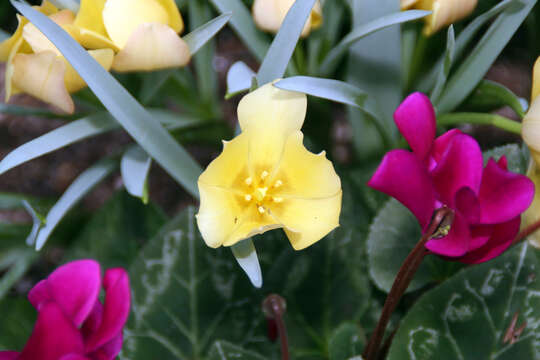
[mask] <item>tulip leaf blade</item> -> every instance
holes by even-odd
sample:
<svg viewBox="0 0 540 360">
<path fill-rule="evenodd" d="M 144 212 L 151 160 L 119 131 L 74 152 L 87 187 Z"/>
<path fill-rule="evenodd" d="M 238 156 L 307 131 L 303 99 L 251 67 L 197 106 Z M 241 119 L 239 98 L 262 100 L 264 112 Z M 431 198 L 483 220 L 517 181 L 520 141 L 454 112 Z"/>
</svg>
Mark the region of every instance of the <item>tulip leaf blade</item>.
<svg viewBox="0 0 540 360">
<path fill-rule="evenodd" d="M 290 8 L 281 26 L 264 58 L 257 74 L 257 79 L 260 86 L 280 78 L 284 75 L 288 65 L 306 22 L 316 1 L 314 0 L 297 0 Z"/>
<path fill-rule="evenodd" d="M 227 13 L 233 13 L 229 23 L 239 37 L 242 39 L 245 44 L 252 52 L 258 60 L 262 60 L 269 46 L 269 44 L 263 33 L 256 28 L 249 11 L 241 0 L 210 0 L 212 3 L 222 14 Z"/>
<path fill-rule="evenodd" d="M 417 10 L 408 10 L 384 15 L 374 20 L 356 27 L 348 34 L 327 54 L 322 62 L 319 70 L 320 74 L 325 76 L 332 73 L 349 48 L 351 46 L 363 38 L 373 33 L 391 26 L 404 23 L 422 18 L 431 14 L 431 11 Z"/>
<path fill-rule="evenodd" d="M 76 178 L 59 199 L 48 212 L 45 220 L 45 224 L 40 228 L 35 241 L 35 246 L 37 250 L 41 250 L 56 227 L 68 211 L 74 206 L 93 188 L 113 171 L 117 168 L 117 161 L 114 159 L 105 159 L 100 161 L 86 170 Z"/>
<path fill-rule="evenodd" d="M 434 105 L 438 113 L 443 113 L 450 112 L 463 102 L 465 99 L 476 87 L 495 60 L 530 12 L 537 1 L 535 0 L 514 1 L 496 18 L 465 60 L 449 78 L 448 83 L 444 89 L 440 98 Z"/>
<path fill-rule="evenodd" d="M 139 198 L 146 204 L 148 201 L 148 188 L 147 179 L 151 166 L 152 160 L 142 148 L 137 145 L 132 145 L 122 156 L 120 164 L 120 169 L 124 185 L 128 193 L 135 197 Z"/>
<path fill-rule="evenodd" d="M 75 0 L 49 0 L 52 4 L 61 9 L 67 9 L 73 12 L 73 13 L 77 13 L 79 10 L 80 6 L 79 1 Z"/>
<path fill-rule="evenodd" d="M 107 109 L 130 135 L 138 142 L 141 147 L 193 196 L 198 197 L 197 179 L 202 171 L 200 167 L 186 151 L 127 91 L 119 82 L 100 65 L 65 31 L 46 16 L 28 5 L 16 0 L 10 0 L 14 7 L 26 17 L 47 36 L 76 70 Z"/>
<path fill-rule="evenodd" d="M 274 84 L 278 88 L 291 91 L 301 92 L 310 95 L 345 104 L 357 107 L 362 107 L 367 96 L 365 92 L 358 88 L 345 82 L 337 80 L 311 77 L 305 76 L 294 76 L 279 81 Z"/>
<path fill-rule="evenodd" d="M 462 107 L 468 110 L 483 112 L 490 112 L 496 110 L 505 106 L 509 106 L 516 114 L 522 118 L 525 116 L 525 108 L 522 100 L 509 89 L 502 84 L 489 80 L 483 79 L 463 104 L 460 108 Z"/>
<path fill-rule="evenodd" d="M 252 84 L 253 79 L 256 75 L 256 73 L 248 67 L 243 61 L 238 61 L 232 64 L 227 73 L 227 92 L 225 98 L 228 99 L 234 96 L 239 93 L 249 91 Z"/>
<path fill-rule="evenodd" d="M 210 40 L 225 26 L 232 16 L 232 12 L 227 12 L 219 16 L 200 26 L 182 38 L 187 43 L 189 48 L 192 55 L 196 54 L 206 43 Z"/>
<path fill-rule="evenodd" d="M 450 25 L 447 34 L 446 50 L 445 51 L 444 61 L 441 65 L 435 86 L 432 92 L 430 97 L 432 102 L 435 102 L 440 96 L 445 85 L 453 62 L 455 50 L 455 40 L 454 29 L 453 25 Z"/>
<path fill-rule="evenodd" d="M 525 243 L 509 250 L 497 258 L 485 263 L 464 268 L 451 278 L 422 295 L 409 310 L 401 322 L 388 353 L 387 360 L 407 360 L 411 359 L 438 360 L 472 359 L 483 360 L 494 359 L 505 360 L 538 358 L 538 334 L 540 323 L 540 265 L 531 246 Z"/>
<path fill-rule="evenodd" d="M 416 219 L 412 213 L 395 199 L 390 199 L 379 211 L 370 228 L 367 240 L 367 253 L 369 268 L 369 275 L 377 287 L 382 291 L 389 292 L 390 289 L 402 263 L 421 237 L 421 229 Z M 446 277 L 446 273 L 454 271 L 455 266 L 434 256 L 426 258 L 416 273 L 407 290 L 409 292 L 419 289 L 428 284 Z"/>
<path fill-rule="evenodd" d="M 222 341 L 218 340 L 212 346 L 209 353 L 208 360 L 264 360 L 269 359 L 259 354 L 252 351 L 247 350 L 237 345 L 230 343 L 226 341 Z"/>
<path fill-rule="evenodd" d="M 251 238 L 240 241 L 231 247 L 232 252 L 237 261 L 240 266 L 244 271 L 250 280 L 253 286 L 257 288 L 261 288 L 263 281 L 262 274 L 257 254 L 255 247 Z"/>
</svg>

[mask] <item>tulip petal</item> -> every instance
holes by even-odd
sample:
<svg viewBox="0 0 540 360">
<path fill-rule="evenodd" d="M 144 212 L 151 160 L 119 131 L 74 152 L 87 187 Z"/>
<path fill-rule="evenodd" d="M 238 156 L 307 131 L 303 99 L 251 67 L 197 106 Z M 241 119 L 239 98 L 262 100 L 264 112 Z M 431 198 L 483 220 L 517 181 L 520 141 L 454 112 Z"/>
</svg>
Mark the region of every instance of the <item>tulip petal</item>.
<svg viewBox="0 0 540 360">
<path fill-rule="evenodd" d="M 492 236 L 485 245 L 475 250 L 468 253 L 463 257 L 457 260 L 461 262 L 469 264 L 475 264 L 484 262 L 492 259 L 503 253 L 512 243 L 519 230 L 521 220 L 519 216 L 507 222 L 495 225 L 494 227 Z"/>
<path fill-rule="evenodd" d="M 13 48 L 17 45 L 19 48 L 21 44 L 20 39 L 22 38 L 23 30 L 24 26 L 29 23 L 27 19 L 19 15 L 17 15 L 18 22 L 18 26 L 14 34 L 9 38 L 0 43 L 0 62 L 7 62 L 13 52 Z"/>
<path fill-rule="evenodd" d="M 540 95 L 540 57 L 538 57 L 533 67 L 532 83 L 531 94 L 531 102 L 535 100 L 538 95 Z"/>
<path fill-rule="evenodd" d="M 454 215 L 454 219 L 449 232 L 446 236 L 439 238 L 435 238 L 428 241 L 425 246 L 427 249 L 436 254 L 449 257 L 460 257 L 467 253 L 469 249 L 471 238 L 469 227 L 464 217 L 457 211 Z"/>
<path fill-rule="evenodd" d="M 168 24 L 174 31 L 178 34 L 182 33 L 184 29 L 184 23 L 181 14 L 175 1 L 173 0 L 157 0 L 166 11 L 169 19 Z"/>
<path fill-rule="evenodd" d="M 45 280 L 39 283 L 35 288 L 31 290 L 28 296 L 29 300 L 39 310 L 44 301 L 52 300 L 62 308 L 66 315 L 70 317 L 76 326 L 80 326 L 87 317 L 93 308 L 96 301 L 97 301 L 101 285 L 101 280 L 100 267 L 98 263 L 92 260 L 79 260 L 65 264 L 57 269 Z M 47 291 L 44 289 L 45 284 Z"/>
<path fill-rule="evenodd" d="M 540 165 L 540 97 L 536 97 L 534 101 L 531 102 L 529 109 L 526 114 L 522 122 L 522 127 L 521 134 L 524 141 L 527 144 L 531 151 L 531 155 L 536 163 Z"/>
<path fill-rule="evenodd" d="M 129 279 L 126 271 L 121 268 L 114 268 L 106 271 L 103 282 L 103 286 L 106 294 L 102 320 L 99 328 L 86 339 L 86 348 L 87 352 L 91 352 L 95 350 L 114 339 L 120 333 L 127 320 L 130 309 L 130 292 Z"/>
<path fill-rule="evenodd" d="M 315 198 L 323 198 L 336 195 L 341 189 L 341 182 L 333 167 L 332 163 L 327 159 L 324 151 L 317 155 L 308 151 L 303 144 L 303 136 L 302 132 L 298 131 L 289 136 L 283 154 L 277 173 L 271 177 L 270 184 L 279 180 L 281 185 L 275 189 L 271 189 L 271 194 L 278 197 L 310 199 Z"/>
<path fill-rule="evenodd" d="M 109 48 L 115 51 L 121 50 L 109 39 L 105 36 L 93 31 L 86 29 L 77 27 L 73 25 L 65 25 L 63 28 L 82 46 L 87 49 L 93 49 L 91 50 Z"/>
<path fill-rule="evenodd" d="M 425 228 L 431 220 L 435 205 L 435 190 L 432 182 L 423 163 L 412 153 L 405 150 L 394 150 L 387 153 L 373 176 L 368 182 L 368 186 L 387 194 L 395 198 L 408 208 L 417 218 L 422 228 Z"/>
<path fill-rule="evenodd" d="M 473 190 L 468 187 L 464 187 L 457 191 L 454 202 L 456 208 L 464 217 L 468 223 L 477 224 L 480 219 L 481 212 L 479 200 Z"/>
<path fill-rule="evenodd" d="M 32 333 L 18 360 L 57 360 L 66 354 L 84 354 L 84 346 L 82 338 L 78 330 L 70 319 L 65 316 L 63 311 L 57 303 L 49 302 L 43 305 L 39 311 L 37 320 Z"/>
<path fill-rule="evenodd" d="M 400 2 L 400 6 L 402 11 L 405 10 L 409 9 L 415 5 L 418 1 L 419 0 L 401 0 Z"/>
<path fill-rule="evenodd" d="M 399 130 L 407 141 L 413 151 L 421 160 L 425 160 L 430 152 L 435 138 L 436 126 L 434 109 L 428 97 L 422 93 L 417 92 L 408 96 L 397 109 L 394 114 L 394 120 Z"/>
<path fill-rule="evenodd" d="M 12 80 L 14 86 L 22 91 L 48 103 L 53 104 L 66 113 L 74 113 L 74 104 L 67 90 L 64 82 L 65 68 L 64 62 L 51 51 L 46 51 L 38 54 L 16 54 L 13 61 L 13 73 Z"/>
<path fill-rule="evenodd" d="M 319 0 L 317 0 L 314 6 L 310 15 L 311 25 L 311 29 L 316 29 L 321 27 L 323 22 L 322 8 L 321 4 Z"/>
<path fill-rule="evenodd" d="M 107 37 L 107 31 L 106 31 L 102 16 L 106 1 L 107 0 L 81 0 L 79 10 L 75 19 L 74 23 L 75 27 L 88 30 L 104 37 Z"/>
<path fill-rule="evenodd" d="M 60 56 L 61 54 L 54 44 L 32 23 L 29 23 L 24 26 L 23 31 L 23 37 L 25 40 L 31 47 L 34 53 L 38 53 L 44 51 L 53 51 L 56 55 Z M 75 14 L 69 10 L 65 9 L 58 12 L 50 16 L 50 19 L 60 26 L 69 25 L 73 23 L 75 18 Z"/>
<path fill-rule="evenodd" d="M 306 94 L 278 89 L 271 84 L 267 84 L 243 97 L 238 106 L 238 119 L 242 131 L 249 133 L 249 170 L 252 175 L 259 174 L 263 171 L 272 172 L 278 164 L 283 152 L 285 144 L 289 135 L 301 129 L 306 113 L 307 101 Z"/>
<path fill-rule="evenodd" d="M 124 48 L 133 33 L 141 24 L 156 23 L 168 25 L 169 21 L 169 16 L 166 9 L 156 0 L 107 0 L 103 12 L 103 21 L 108 34 L 114 43 L 120 48 Z"/>
<path fill-rule="evenodd" d="M 453 208 L 456 192 L 463 187 L 469 187 L 474 193 L 478 193 L 482 177 L 483 165 L 483 157 L 478 143 L 470 136 L 463 134 L 455 134 L 449 146 L 449 147 L 432 173 L 433 180 L 437 191 L 440 197 L 444 203 Z"/>
<path fill-rule="evenodd" d="M 477 0 L 420 0 L 416 6 L 417 9 L 430 10 L 434 12 L 426 17 L 426 24 L 423 32 L 428 36 L 438 31 L 444 27 L 454 23 L 466 17 L 473 12 L 477 4 Z"/>
<path fill-rule="evenodd" d="M 492 159 L 490 159 L 484 170 L 479 196 L 482 211 L 481 222 L 487 224 L 492 224 L 506 222 L 514 218 L 526 210 L 532 202 L 534 195 L 534 184 L 530 179 L 523 175 L 513 173 L 505 170 Z"/>
<path fill-rule="evenodd" d="M 15 45 L 14 44 L 9 55 L 6 66 L 5 75 L 5 101 L 8 102 L 11 96 L 21 92 L 16 87 L 13 83 L 13 75 L 15 71 L 14 63 L 13 61 L 15 57 L 23 46 L 24 40 L 21 36 Z"/>
<path fill-rule="evenodd" d="M 0 351 L 0 360 L 15 360 L 18 358 L 19 354 L 18 352 L 12 351 Z"/>
<path fill-rule="evenodd" d="M 80 90 L 85 87 L 86 87 L 86 83 L 80 76 L 70 63 L 64 58 L 61 58 L 64 60 L 66 68 L 64 79 L 66 88 L 69 93 L 72 93 Z M 103 67 L 108 71 L 111 67 L 114 59 L 114 51 L 111 49 L 102 49 L 98 50 L 91 50 L 87 52 Z"/>
<path fill-rule="evenodd" d="M 252 8 L 253 18 L 256 25 L 265 32 L 277 33 L 283 22 L 288 12 L 294 3 L 295 0 L 278 0 L 274 1 L 262 0 L 255 0 Z M 311 13 L 302 30 L 301 36 L 304 37 L 308 35 L 312 27 L 312 21 L 315 20 L 315 27 L 320 27 L 322 20 L 320 5 L 316 3 Z"/>
<path fill-rule="evenodd" d="M 191 57 L 189 47 L 186 42 L 177 35 L 172 28 L 167 25 L 156 23 L 146 23 L 141 25 L 134 30 L 124 48 L 116 55 L 113 65 L 113 69 L 120 72 L 133 71 L 149 71 L 161 69 L 185 66 L 189 61 Z"/>
</svg>

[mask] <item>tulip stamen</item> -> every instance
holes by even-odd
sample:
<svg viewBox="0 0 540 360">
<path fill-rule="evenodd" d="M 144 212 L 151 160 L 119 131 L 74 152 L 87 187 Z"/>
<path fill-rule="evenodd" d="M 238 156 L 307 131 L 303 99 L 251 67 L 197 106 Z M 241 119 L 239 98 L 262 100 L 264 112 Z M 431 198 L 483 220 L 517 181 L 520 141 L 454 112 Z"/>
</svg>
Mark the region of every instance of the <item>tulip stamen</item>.
<svg viewBox="0 0 540 360">
<path fill-rule="evenodd" d="M 273 187 L 274 185 L 274 188 L 278 188 L 282 186 L 283 184 L 284 183 L 280 180 L 278 180 L 274 183 Z"/>
<path fill-rule="evenodd" d="M 252 199 L 252 195 L 248 194 L 247 193 L 244 197 L 245 201 L 250 202 Z"/>
<path fill-rule="evenodd" d="M 265 208 L 263 206 L 259 206 L 258 209 L 258 210 L 260 214 L 264 214 L 265 212 Z"/>
<path fill-rule="evenodd" d="M 249 177 L 245 179 L 245 184 L 249 186 L 253 183 L 253 179 L 250 177 Z"/>
</svg>

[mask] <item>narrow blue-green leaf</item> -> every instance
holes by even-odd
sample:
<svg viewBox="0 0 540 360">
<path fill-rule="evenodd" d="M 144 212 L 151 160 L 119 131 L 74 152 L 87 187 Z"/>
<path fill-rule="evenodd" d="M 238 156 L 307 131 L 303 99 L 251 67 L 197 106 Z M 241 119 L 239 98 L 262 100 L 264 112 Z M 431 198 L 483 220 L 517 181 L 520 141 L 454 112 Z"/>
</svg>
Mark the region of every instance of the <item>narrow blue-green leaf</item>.
<svg viewBox="0 0 540 360">
<path fill-rule="evenodd" d="M 345 82 L 336 80 L 303 76 L 297 76 L 281 80 L 275 83 L 274 86 L 286 90 L 301 92 L 310 95 L 353 106 L 358 107 L 362 106 L 367 96 L 365 92 L 358 88 Z"/>
<path fill-rule="evenodd" d="M 260 288 L 263 282 L 261 269 L 255 247 L 251 238 L 249 238 L 239 242 L 231 247 L 232 252 L 237 261 L 240 266 L 244 271 L 252 283 L 254 287 Z"/>
<path fill-rule="evenodd" d="M 324 76 L 332 73 L 350 46 L 362 38 L 375 32 L 384 29 L 393 25 L 399 24 L 419 19 L 431 14 L 431 11 L 417 10 L 409 10 L 407 11 L 399 12 L 383 16 L 374 20 L 356 27 L 348 34 L 327 54 L 320 67 L 320 74 Z"/>
<path fill-rule="evenodd" d="M 5 114 L 20 116 L 37 116 L 47 118 L 70 118 L 73 116 L 71 115 L 55 114 L 55 113 L 46 109 L 42 108 L 23 106 L 16 105 L 10 104 L 0 104 L 0 113 Z"/>
<path fill-rule="evenodd" d="M 435 105 L 436 109 L 440 113 L 450 112 L 460 104 L 474 89 L 493 63 L 530 12 L 537 1 L 535 0 L 522 0 L 511 4 L 503 11 L 491 25 L 485 34 L 463 63 L 450 78 L 439 100 Z"/>
<path fill-rule="evenodd" d="M 228 99 L 241 92 L 244 92 L 249 90 L 252 84 L 252 78 L 256 75 L 254 71 L 249 68 L 245 63 L 241 61 L 236 61 L 229 69 L 227 75 L 227 92 L 225 98 Z"/>
<path fill-rule="evenodd" d="M 77 71 L 103 104 L 122 126 L 139 144 L 154 159 L 193 196 L 198 197 L 197 179 L 202 171 L 200 167 L 193 159 L 155 119 L 119 84 L 117 80 L 100 65 L 68 34 L 46 16 L 35 10 L 30 6 L 15 0 L 10 0 L 13 5 L 48 37 Z"/>
<path fill-rule="evenodd" d="M 34 245 L 38 234 L 40 229 L 42 228 L 45 223 L 45 218 L 38 213 L 34 208 L 27 200 L 23 200 L 22 203 L 27 212 L 31 215 L 33 223 L 32 228 L 30 233 L 26 239 L 26 244 L 30 246 Z"/>
<path fill-rule="evenodd" d="M 262 60 L 268 50 L 269 44 L 263 33 L 256 28 L 249 11 L 241 0 L 210 0 L 215 7 L 223 14 L 228 13 L 233 13 L 229 23 L 247 47 L 248 47 L 258 60 Z"/>
<path fill-rule="evenodd" d="M 182 38 L 188 44 L 190 51 L 192 55 L 194 54 L 210 40 L 225 26 L 232 16 L 232 12 L 226 12 L 203 25 L 197 28 Z"/>
<path fill-rule="evenodd" d="M 308 18 L 315 3 L 315 0 L 296 0 L 288 12 L 263 61 L 259 69 L 257 76 L 258 84 L 261 86 L 274 80 L 283 77 L 290 60 L 301 34 L 303 28 Z"/>
<path fill-rule="evenodd" d="M 80 6 L 79 1 L 73 0 L 49 0 L 52 4 L 61 9 L 68 9 L 75 13 L 77 13 L 79 9 Z"/>
<path fill-rule="evenodd" d="M 508 8 L 508 6 L 521 0 L 504 0 L 499 3 L 484 13 L 478 16 L 467 25 L 459 34 L 456 40 L 454 60 L 459 59 L 471 41 L 476 35 L 481 28 L 485 25 L 493 18 Z M 444 53 L 437 63 L 419 83 L 418 87 L 421 91 L 428 92 L 434 85 L 436 81 L 440 67 L 444 61 L 445 57 Z"/>
<path fill-rule="evenodd" d="M 9 38 L 10 36 L 10 34 L 5 31 L 1 29 L 0 30 L 0 42 L 5 40 Z"/>
<path fill-rule="evenodd" d="M 151 159 L 143 149 L 139 145 L 134 145 L 127 150 L 122 157 L 120 167 L 122 177 L 125 187 L 129 194 L 136 197 L 141 198 L 144 203 L 147 203 L 148 199 L 147 184 L 147 178 L 151 164 Z"/>
<path fill-rule="evenodd" d="M 25 274 L 36 259 L 39 254 L 32 249 L 20 250 L 16 262 L 12 266 L 0 279 L 0 299 L 4 298 L 4 297 L 14 284 L 18 282 Z"/>
<path fill-rule="evenodd" d="M 54 206 L 51 208 L 46 217 L 45 224 L 40 230 L 36 239 L 36 249 L 40 250 L 58 224 L 70 209 L 74 206 L 96 185 L 117 168 L 117 161 L 113 159 L 106 159 L 94 165 L 79 175 L 63 194 Z"/>
<path fill-rule="evenodd" d="M 455 44 L 455 40 L 453 24 L 448 28 L 447 36 L 447 40 L 444 61 L 440 67 L 438 78 L 434 88 L 431 94 L 431 101 L 436 102 L 439 98 L 442 92 L 444 86 L 448 77 L 454 57 Z"/>
<path fill-rule="evenodd" d="M 23 163 L 61 148 L 81 140 L 113 129 L 119 126 L 111 117 L 108 113 L 102 112 L 77 120 L 51 131 L 20 146 L 12 151 L 0 161 L 0 174 L 4 173 L 9 170 Z"/>
</svg>

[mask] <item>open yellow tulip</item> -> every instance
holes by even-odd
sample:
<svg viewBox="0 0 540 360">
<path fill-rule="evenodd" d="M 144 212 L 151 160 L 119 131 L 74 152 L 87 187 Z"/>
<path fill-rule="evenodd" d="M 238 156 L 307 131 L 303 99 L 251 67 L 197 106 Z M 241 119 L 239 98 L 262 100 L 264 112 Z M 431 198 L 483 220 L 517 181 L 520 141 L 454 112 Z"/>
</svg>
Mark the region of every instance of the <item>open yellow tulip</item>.
<svg viewBox="0 0 540 360">
<path fill-rule="evenodd" d="M 0 44 L 0 60 L 7 62 L 5 79 L 6 93 L 6 102 L 10 99 L 11 95 L 23 92 L 31 95 L 43 101 L 52 104 L 67 113 L 74 113 L 74 104 L 70 94 L 83 88 L 87 85 L 70 64 L 65 59 L 54 45 L 32 24 L 23 17 L 18 16 L 19 24 L 13 36 Z M 75 14 L 68 10 L 59 10 L 46 0 L 42 5 L 34 8 L 47 15 L 57 24 L 68 30 L 74 30 Z M 90 50 L 89 54 L 105 68 L 109 70 L 112 64 L 115 52 L 109 47 L 95 50 Z"/>
<path fill-rule="evenodd" d="M 182 32 L 184 27 L 182 17 L 174 0 L 81 0 L 81 7 L 74 24 L 79 30 L 75 36 L 86 48 L 94 48 L 102 46 L 103 42 L 110 42 L 117 53 L 112 68 L 117 71 L 123 72 L 132 71 L 147 71 L 184 66 L 189 62 L 191 55 L 187 43 L 177 35 Z"/>
<path fill-rule="evenodd" d="M 324 152 L 314 155 L 303 146 L 303 135 L 300 130 L 305 118 L 307 103 L 305 94 L 282 90 L 268 84 L 243 97 L 238 107 L 238 116 L 242 133 L 232 140 L 224 143 L 224 150 L 207 168 L 199 178 L 200 208 L 197 217 L 198 226 L 207 245 L 211 247 L 230 246 L 239 241 L 272 229 L 280 228 L 284 229 L 294 249 L 300 250 L 316 242 L 338 226 L 342 195 L 340 179 Z"/>
<path fill-rule="evenodd" d="M 252 9 L 253 16 L 255 24 L 262 30 L 273 33 L 277 33 L 283 22 L 289 10 L 296 0 L 255 0 Z M 322 9 L 319 0 L 317 0 L 305 25 L 300 36 L 304 37 L 308 36 L 311 30 L 319 28 L 322 24 Z"/>
<path fill-rule="evenodd" d="M 401 6 L 402 10 L 413 8 L 433 11 L 430 15 L 425 18 L 425 23 L 424 32 L 426 36 L 434 34 L 443 28 L 464 18 L 471 14 L 474 10 L 477 4 L 478 0 L 401 0 Z"/>
<path fill-rule="evenodd" d="M 540 56 L 534 64 L 531 97 L 531 104 L 522 122 L 522 138 L 529 148 L 531 155 L 531 159 L 527 173 L 527 176 L 534 182 L 536 189 L 535 196 L 533 202 L 527 211 L 523 214 L 523 228 L 531 225 L 540 220 L 540 191 L 537 190 L 540 188 L 540 95 Z M 530 243 L 536 247 L 540 248 L 540 232 L 535 232 L 528 237 Z"/>
</svg>

